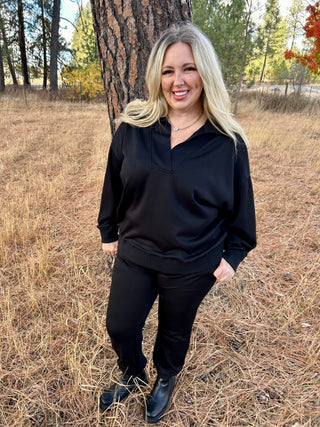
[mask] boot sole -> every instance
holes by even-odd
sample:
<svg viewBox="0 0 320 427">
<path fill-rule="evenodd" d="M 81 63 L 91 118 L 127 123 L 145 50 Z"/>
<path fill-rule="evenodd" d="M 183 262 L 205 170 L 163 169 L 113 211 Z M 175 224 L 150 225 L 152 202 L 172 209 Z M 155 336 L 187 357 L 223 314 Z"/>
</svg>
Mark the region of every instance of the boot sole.
<svg viewBox="0 0 320 427">
<path fill-rule="evenodd" d="M 165 414 L 165 413 L 168 408 L 164 408 L 166 409 L 160 413 L 161 414 L 156 417 L 150 418 L 151 417 L 146 417 L 146 419 L 147 423 L 152 424 L 154 424 L 161 420 L 161 419 Z"/>
</svg>

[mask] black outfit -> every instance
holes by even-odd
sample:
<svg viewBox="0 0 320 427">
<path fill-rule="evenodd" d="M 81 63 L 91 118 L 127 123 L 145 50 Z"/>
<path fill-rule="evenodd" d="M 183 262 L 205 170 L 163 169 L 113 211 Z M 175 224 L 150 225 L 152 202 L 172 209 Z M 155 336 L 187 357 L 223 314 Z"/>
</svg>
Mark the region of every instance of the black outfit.
<svg viewBox="0 0 320 427">
<path fill-rule="evenodd" d="M 118 253 L 114 270 L 107 316 L 107 326 L 114 348 L 118 355 L 120 368 L 134 375 L 144 368 L 146 361 L 141 350 L 143 324 L 155 299 L 159 294 L 159 325 L 154 354 L 156 368 L 163 378 L 177 374 L 182 367 L 189 342 L 192 325 L 199 304 L 214 283 L 213 273 L 223 257 L 235 270 L 244 257 L 256 244 L 253 194 L 246 145 L 239 136 L 236 149 L 233 140 L 222 133 L 208 121 L 186 141 L 171 149 L 170 143 L 171 127 L 165 118 L 147 128 L 141 128 L 122 123 L 116 133 L 111 144 L 98 221 L 102 242 L 108 243 L 119 239 Z"/>
<path fill-rule="evenodd" d="M 158 312 L 159 326 L 153 356 L 154 363 L 158 373 L 163 378 L 167 378 L 177 374 L 182 368 L 189 343 L 193 322 L 199 305 L 216 280 L 211 272 L 186 274 L 164 273 L 136 265 L 117 256 L 114 267 L 107 314 L 107 328 L 113 346 L 119 358 L 119 367 L 124 372 L 128 372 L 134 376 L 143 370 L 146 364 L 146 359 L 142 351 L 142 329 L 148 314 L 157 296 L 159 296 L 159 305 Z"/>
</svg>

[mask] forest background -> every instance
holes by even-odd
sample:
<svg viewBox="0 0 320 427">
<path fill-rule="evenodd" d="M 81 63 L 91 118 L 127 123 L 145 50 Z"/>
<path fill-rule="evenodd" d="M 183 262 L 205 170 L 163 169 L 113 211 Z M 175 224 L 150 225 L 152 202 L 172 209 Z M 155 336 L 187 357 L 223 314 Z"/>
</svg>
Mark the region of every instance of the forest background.
<svg viewBox="0 0 320 427">
<path fill-rule="evenodd" d="M 89 2 L 74 1 L 78 11 L 73 21 L 63 16 L 60 11 L 60 1 L 34 0 L 0 0 L 0 91 L 4 91 L 6 86 L 31 85 L 35 87 L 54 90 L 58 88 L 68 89 L 68 97 L 72 100 L 103 98 L 104 94 L 103 82 L 101 78 L 100 63 L 92 21 L 91 7 Z M 204 0 L 192 0 L 193 21 L 210 37 L 220 59 L 225 79 L 229 88 L 233 90 L 238 86 L 251 87 L 257 84 L 271 83 L 276 85 L 291 84 L 299 90 L 303 84 L 319 84 L 319 77 L 295 61 L 286 60 L 284 54 L 287 48 L 303 54 L 311 50 L 313 42 L 304 37 L 303 27 L 305 23 L 307 2 L 303 0 L 292 0 L 284 17 L 280 12 L 279 0 L 255 1 L 236 0 L 230 1 Z M 60 34 L 66 34 L 62 29 L 67 25 L 74 28 L 71 44 Z M 54 30 L 52 23 L 57 15 L 59 27 Z"/>
</svg>

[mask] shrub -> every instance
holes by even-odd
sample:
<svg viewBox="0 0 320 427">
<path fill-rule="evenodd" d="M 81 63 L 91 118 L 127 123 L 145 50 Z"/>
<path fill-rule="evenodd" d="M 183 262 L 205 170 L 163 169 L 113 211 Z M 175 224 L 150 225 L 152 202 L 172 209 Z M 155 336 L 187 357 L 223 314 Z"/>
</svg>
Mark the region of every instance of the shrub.
<svg viewBox="0 0 320 427">
<path fill-rule="evenodd" d="M 67 66 L 62 70 L 61 75 L 62 83 L 64 87 L 68 88 L 68 99 L 75 101 L 96 99 L 94 98 L 105 96 L 104 88 L 103 83 L 101 76 L 101 72 L 100 67 L 98 62 L 95 62 L 83 68 L 74 68 Z"/>
</svg>

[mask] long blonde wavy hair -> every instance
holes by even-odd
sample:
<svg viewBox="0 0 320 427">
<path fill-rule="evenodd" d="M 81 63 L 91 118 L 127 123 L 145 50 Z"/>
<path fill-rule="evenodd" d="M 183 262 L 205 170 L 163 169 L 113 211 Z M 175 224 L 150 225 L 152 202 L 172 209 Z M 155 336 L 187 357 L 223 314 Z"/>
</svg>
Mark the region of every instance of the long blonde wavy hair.
<svg viewBox="0 0 320 427">
<path fill-rule="evenodd" d="M 167 49 L 172 45 L 180 42 L 188 44 L 191 48 L 194 58 L 196 66 L 203 83 L 202 104 L 204 113 L 214 126 L 217 127 L 236 142 L 236 132 L 248 143 L 247 138 L 241 126 L 233 117 L 231 111 L 231 102 L 226 88 L 224 82 L 218 58 L 214 49 L 210 41 L 198 28 L 191 24 L 187 23 L 178 26 L 174 26 L 163 32 L 153 48 L 149 57 L 146 74 L 146 82 L 149 94 L 149 98 L 145 100 L 136 99 L 128 104 L 118 119 L 118 123 L 125 122 L 140 127 L 146 127 L 152 125 L 162 117 L 167 117 L 169 108 L 162 91 L 161 84 L 161 73 L 164 56 Z"/>
</svg>

